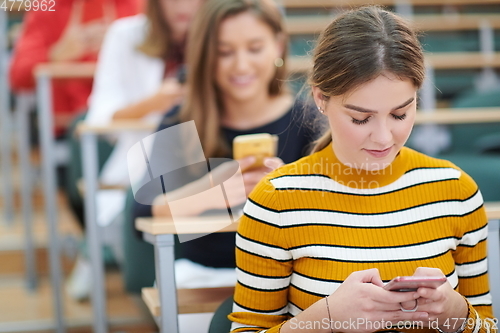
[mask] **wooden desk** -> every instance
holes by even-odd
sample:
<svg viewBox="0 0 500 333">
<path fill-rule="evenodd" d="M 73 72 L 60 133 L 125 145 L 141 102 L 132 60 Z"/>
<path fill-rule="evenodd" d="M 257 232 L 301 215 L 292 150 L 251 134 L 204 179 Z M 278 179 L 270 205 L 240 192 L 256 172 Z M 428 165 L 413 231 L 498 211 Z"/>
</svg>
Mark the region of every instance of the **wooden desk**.
<svg viewBox="0 0 500 333">
<path fill-rule="evenodd" d="M 175 277 L 174 234 L 181 234 L 224 232 L 236 231 L 239 222 L 227 223 L 227 216 L 214 216 L 210 217 L 188 217 L 177 219 L 177 223 L 182 224 L 182 229 L 178 230 L 172 219 L 158 218 L 138 218 L 135 224 L 137 229 L 143 232 L 143 238 L 154 246 L 157 290 L 149 288 L 143 289 L 143 298 L 155 317 L 162 333 L 167 332 L 171 333 L 178 332 L 178 313 L 194 311 L 193 304 L 189 304 L 189 296 L 193 300 L 203 302 L 197 306 L 207 310 L 211 310 L 232 294 L 232 287 L 219 289 L 220 295 L 212 301 L 210 295 L 218 292 L 211 288 L 196 289 L 197 291 L 188 291 L 176 290 Z"/>
</svg>

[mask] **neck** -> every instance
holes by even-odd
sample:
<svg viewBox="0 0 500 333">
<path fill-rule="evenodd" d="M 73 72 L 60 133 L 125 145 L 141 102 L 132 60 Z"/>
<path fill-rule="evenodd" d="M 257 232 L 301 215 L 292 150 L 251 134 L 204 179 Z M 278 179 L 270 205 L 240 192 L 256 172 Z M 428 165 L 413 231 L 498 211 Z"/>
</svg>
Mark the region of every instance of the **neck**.
<svg viewBox="0 0 500 333">
<path fill-rule="evenodd" d="M 270 96 L 266 93 L 257 98 L 246 101 L 239 101 L 228 98 L 223 99 L 224 113 L 221 120 L 222 125 L 230 128 L 243 130 L 264 125 L 272 121 L 277 119 L 282 115 L 287 112 L 293 101 L 290 95 L 284 94 L 276 96 Z"/>
</svg>

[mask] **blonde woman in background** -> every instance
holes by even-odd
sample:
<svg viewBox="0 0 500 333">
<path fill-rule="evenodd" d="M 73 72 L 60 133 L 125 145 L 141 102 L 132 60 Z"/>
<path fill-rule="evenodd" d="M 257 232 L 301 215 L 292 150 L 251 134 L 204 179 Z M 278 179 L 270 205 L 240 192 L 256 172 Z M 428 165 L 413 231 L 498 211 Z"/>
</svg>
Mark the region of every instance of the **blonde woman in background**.
<svg viewBox="0 0 500 333">
<path fill-rule="evenodd" d="M 272 0 L 207 0 L 197 15 L 190 32 L 187 53 L 187 66 L 188 70 L 186 92 L 184 103 L 170 111 L 165 117 L 158 131 L 189 121 L 194 121 L 206 158 L 223 157 L 232 158 L 232 140 L 239 135 L 261 133 L 275 134 L 279 137 L 277 157 L 265 159 L 265 166 L 243 172 L 245 190 L 241 196 L 233 197 L 233 203 L 241 205 L 245 202 L 246 196 L 265 175 L 283 163 L 289 163 L 306 155 L 308 148 L 315 138 L 300 122 L 305 105 L 300 101 L 296 101 L 286 84 L 286 72 L 287 36 L 280 10 Z M 176 262 L 177 282 L 179 287 L 235 285 L 234 233 L 219 233 L 206 236 L 180 244 L 183 259 Z M 167 198 L 194 186 L 211 175 L 202 172 L 198 173 L 189 168 L 162 175 Z M 158 204 L 152 206 L 135 203 L 133 218 L 144 216 L 172 216 L 164 194 L 152 187 L 145 186 L 135 195 L 148 196 Z M 185 206 L 180 214 L 186 216 L 194 216 L 217 212 L 227 212 L 226 202 L 209 199 Z M 180 139 L 176 143 L 177 149 L 163 142 L 156 141 L 152 156 L 165 155 L 162 165 L 175 162 L 167 156 L 178 156 L 182 159 L 189 154 L 189 147 Z M 249 157 L 238 161 L 242 171 L 254 163 L 256 157 Z M 217 170 L 217 165 L 211 165 L 212 169 Z"/>
</svg>

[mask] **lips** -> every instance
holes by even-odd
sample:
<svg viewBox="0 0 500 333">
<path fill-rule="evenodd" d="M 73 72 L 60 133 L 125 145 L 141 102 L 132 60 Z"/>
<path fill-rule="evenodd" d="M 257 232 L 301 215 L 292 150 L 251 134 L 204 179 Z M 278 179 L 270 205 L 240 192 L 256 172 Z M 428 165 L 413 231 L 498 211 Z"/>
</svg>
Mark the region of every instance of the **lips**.
<svg viewBox="0 0 500 333">
<path fill-rule="evenodd" d="M 246 75 L 248 76 L 244 76 L 232 77 L 230 80 L 231 83 L 238 86 L 244 86 L 249 84 L 253 82 L 254 78 L 254 76 L 252 75 Z"/>
<path fill-rule="evenodd" d="M 373 150 L 365 149 L 366 152 L 372 156 L 376 158 L 382 158 L 387 156 L 390 152 L 392 148 L 393 147 L 390 147 L 383 150 Z"/>
</svg>

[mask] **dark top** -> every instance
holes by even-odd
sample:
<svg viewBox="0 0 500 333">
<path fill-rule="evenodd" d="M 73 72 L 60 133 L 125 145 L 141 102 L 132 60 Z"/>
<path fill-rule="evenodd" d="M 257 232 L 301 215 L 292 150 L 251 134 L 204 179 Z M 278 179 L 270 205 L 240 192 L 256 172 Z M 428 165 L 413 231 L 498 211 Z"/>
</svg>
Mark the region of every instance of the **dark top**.
<svg viewBox="0 0 500 333">
<path fill-rule="evenodd" d="M 307 126 L 303 124 L 305 108 L 304 103 L 296 102 L 284 116 L 268 124 L 248 130 L 238 130 L 222 127 L 223 137 L 231 148 L 234 137 L 240 135 L 262 133 L 266 133 L 278 135 L 278 156 L 286 163 L 290 163 L 302 157 L 307 155 L 316 136 Z M 182 257 L 209 267 L 235 267 L 235 233 L 214 233 L 176 245 L 176 250 L 181 250 Z M 144 205 L 137 202 L 150 202 L 163 191 L 169 192 L 201 177 L 203 173 L 195 172 L 193 165 L 189 167 L 179 168 L 172 167 L 170 172 L 163 174 L 163 181 L 161 185 L 146 184 L 136 193 L 133 211 L 133 221 L 138 217 L 147 217 L 152 215 L 150 205 Z M 165 115 L 158 129 L 160 131 L 177 124 L 176 116 L 180 109 L 179 105 Z M 178 153 L 172 152 L 172 141 L 177 141 L 169 138 L 170 144 L 166 142 L 159 144 L 156 137 L 151 156 L 157 156 L 162 152 L 168 151 L 170 158 Z M 164 159 L 161 163 L 168 164 L 168 160 Z M 216 213 L 211 211 L 204 214 Z M 232 153 L 227 158 L 232 157 Z"/>
</svg>

